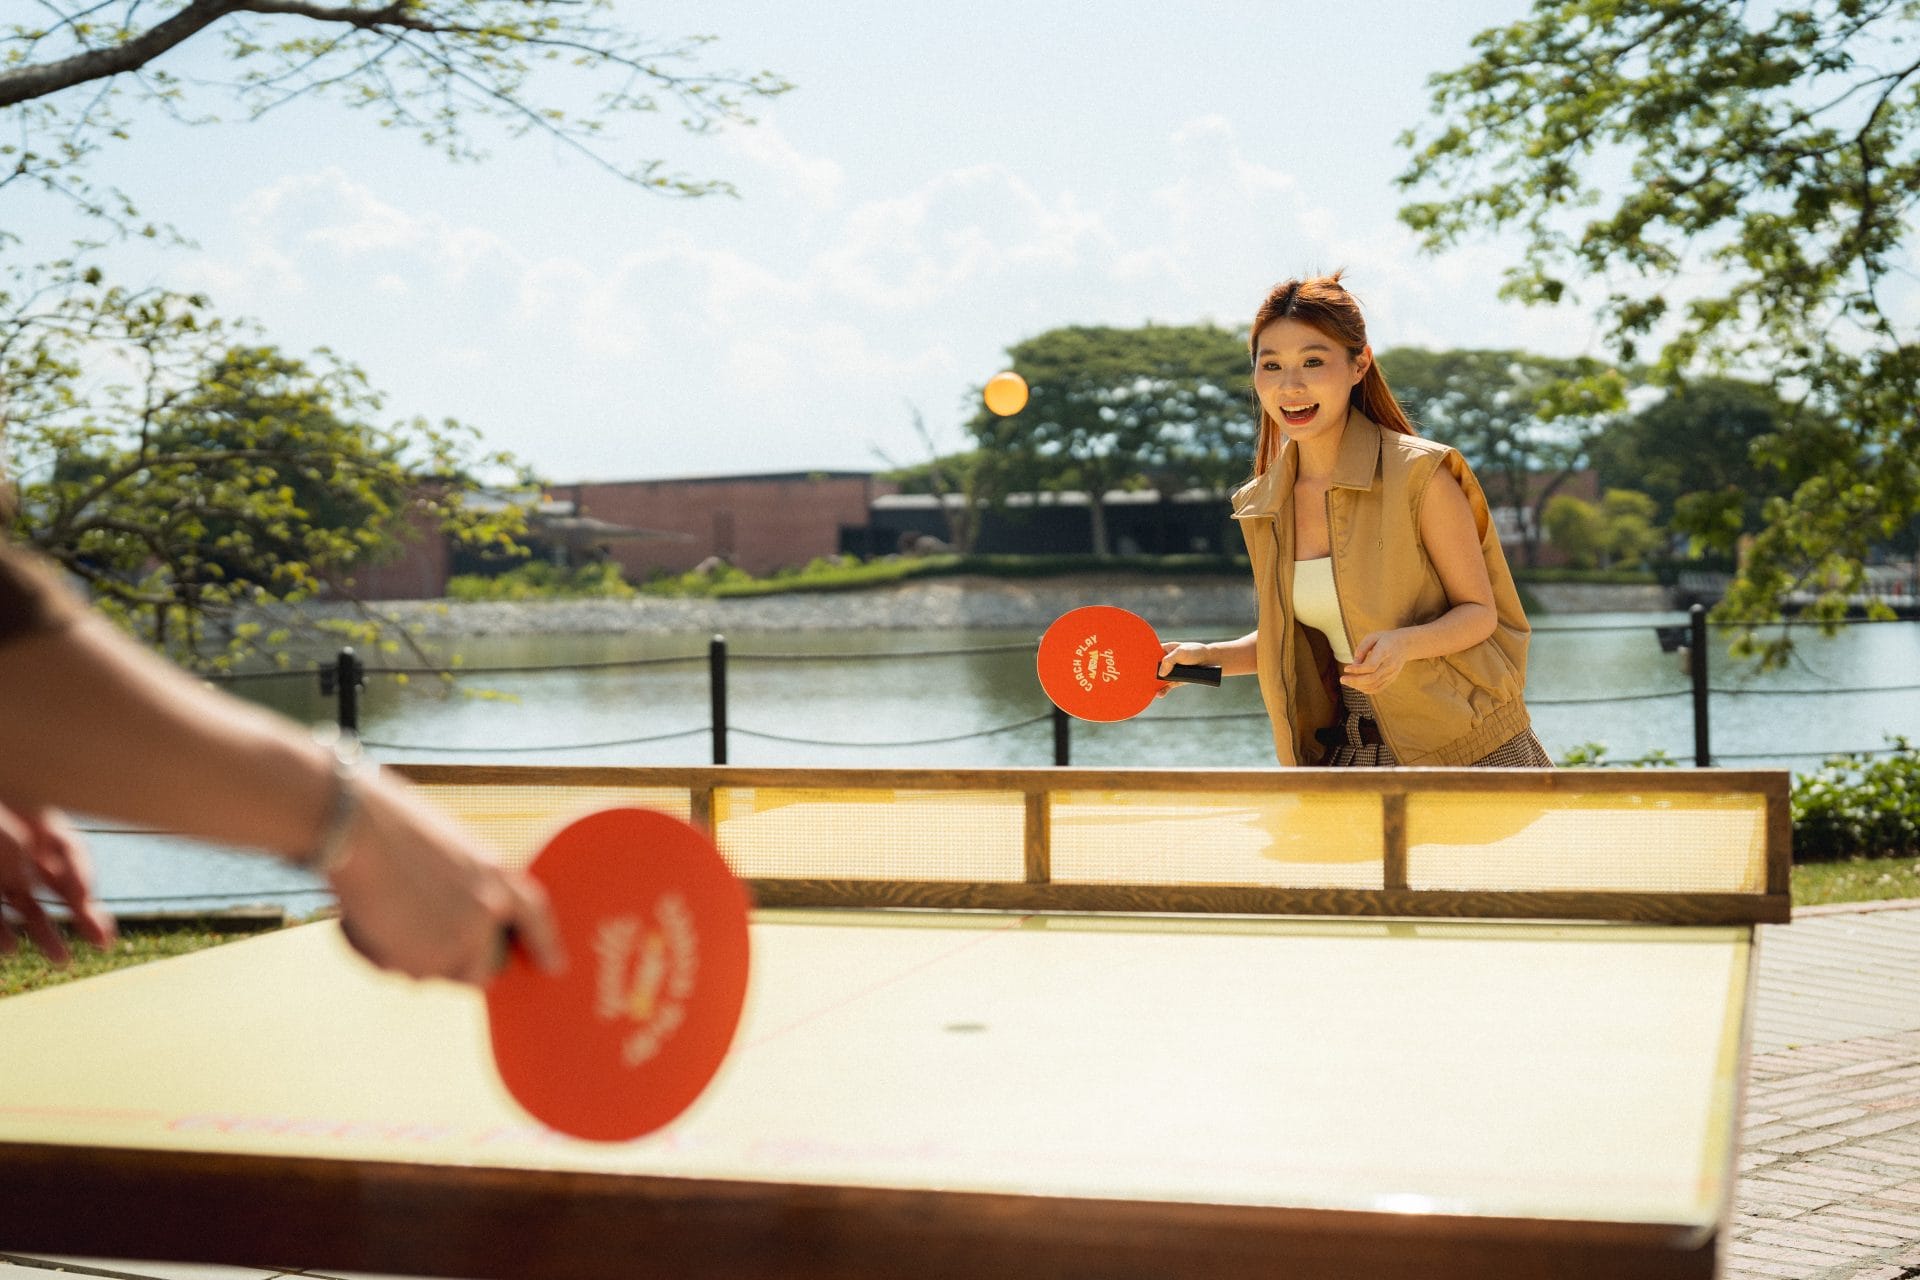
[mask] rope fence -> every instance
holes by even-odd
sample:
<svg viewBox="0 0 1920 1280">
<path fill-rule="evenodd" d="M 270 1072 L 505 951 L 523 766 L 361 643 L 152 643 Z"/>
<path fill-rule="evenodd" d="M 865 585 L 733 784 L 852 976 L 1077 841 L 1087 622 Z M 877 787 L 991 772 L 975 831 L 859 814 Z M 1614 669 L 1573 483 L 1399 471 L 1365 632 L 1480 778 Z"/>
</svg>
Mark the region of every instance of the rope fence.
<svg viewBox="0 0 1920 1280">
<path fill-rule="evenodd" d="M 864 653 L 777 651 L 732 653 L 724 637 L 714 636 L 706 652 L 711 705 L 707 723 L 648 734 L 571 742 L 474 746 L 363 739 L 369 747 L 390 751 L 471 756 L 549 754 L 639 746 L 709 735 L 712 764 L 726 764 L 730 740 L 735 738 L 828 749 L 903 749 L 940 745 L 1017 733 L 1051 721 L 1055 765 L 1071 764 L 1072 721 L 1056 709 L 1010 722 L 962 732 L 920 737 L 832 739 L 732 724 L 728 712 L 729 674 L 735 664 L 791 664 L 908 661 L 1035 652 L 1034 641 Z M 1790 751 L 1717 754 L 1711 750 L 1710 699 L 1882 696 L 1920 691 L 1920 682 L 1836 687 L 1742 688 L 1708 682 L 1708 630 L 1735 625 L 1707 623 L 1703 606 L 1695 605 L 1686 624 L 1613 623 L 1545 628 L 1540 634 L 1655 631 L 1663 651 L 1681 654 L 1689 680 L 1685 687 L 1603 695 L 1528 699 L 1534 707 L 1564 707 L 1657 702 L 1691 697 L 1694 744 L 1692 764 L 1699 768 L 1722 762 L 1863 757 L 1887 754 L 1899 748 L 1873 748 L 1849 751 Z M 322 695 L 336 699 L 335 718 L 342 730 L 359 733 L 361 695 L 370 680 L 384 678 L 523 675 L 555 673 L 600 673 L 695 664 L 703 655 L 691 653 L 642 658 L 532 666 L 467 666 L 368 667 L 347 647 L 331 662 L 309 670 L 232 674 L 224 680 L 318 678 Z M 1161 714 L 1155 720 L 1241 722 L 1264 719 L 1264 712 L 1228 714 Z M 1879 620 L 1849 620 L 1848 625 L 1866 625 Z"/>
<path fill-rule="evenodd" d="M 736 727 L 731 731 L 741 736 L 790 744 L 832 747 L 850 747 L 883 748 L 934 745 L 993 736 L 1026 728 L 1048 721 L 1052 715 L 1043 713 L 1023 720 L 987 729 L 939 737 L 899 740 L 869 741 L 840 741 L 803 738 L 750 730 Z"/>
<path fill-rule="evenodd" d="M 367 738 L 360 739 L 363 745 L 387 750 L 440 752 L 466 754 L 491 754 L 533 752 L 560 752 L 607 748 L 645 744 L 694 736 L 708 732 L 707 726 L 696 726 L 688 729 L 638 737 L 562 744 L 485 747 L 398 743 Z"/>
<path fill-rule="evenodd" d="M 1051 722 L 1054 765 L 1071 764 L 1073 721 L 1057 708 L 1003 724 L 941 736 L 833 740 L 729 724 L 727 696 L 729 673 L 735 663 L 789 664 L 900 661 L 1036 652 L 1032 642 L 863 654 L 786 652 L 730 653 L 725 638 L 715 636 L 706 652 L 712 707 L 709 723 L 649 734 L 579 742 L 476 746 L 427 744 L 364 738 L 365 745 L 386 751 L 471 756 L 549 754 L 644 745 L 711 735 L 713 764 L 725 764 L 729 739 L 737 738 L 827 749 L 909 749 L 1017 733 Z M 1686 697 L 1692 698 L 1696 767 L 1766 761 L 1861 760 L 1892 755 L 1911 748 L 1899 745 L 1853 750 L 1819 750 L 1713 753 L 1710 740 L 1709 699 L 1888 696 L 1920 691 L 1920 683 L 1830 687 L 1740 688 L 1709 683 L 1704 611 L 1696 606 L 1686 627 L 1654 626 L 1663 650 L 1683 654 L 1689 679 L 1686 687 L 1591 697 L 1530 698 L 1530 706 L 1584 706 L 1617 703 L 1648 703 Z M 599 673 L 695 664 L 701 654 L 535 666 L 367 668 L 350 649 L 342 649 L 332 662 L 304 671 L 287 670 L 208 678 L 229 680 L 319 680 L 322 695 L 334 698 L 340 727 L 358 732 L 361 696 L 369 680 L 380 678 L 527 675 L 553 673 Z M 106 902 L 117 910 L 165 909 L 171 904 L 244 904 L 332 897 L 326 885 L 178 894 L 123 894 Z M 1155 720 L 1228 724 L 1266 720 L 1264 711 L 1228 713 L 1158 714 Z M 1647 631 L 1648 623 L 1551 628 L 1547 633 Z M 1688 764 L 1660 750 L 1629 764 Z M 86 828 L 90 833 L 125 835 L 158 834 L 114 827 Z"/>
</svg>

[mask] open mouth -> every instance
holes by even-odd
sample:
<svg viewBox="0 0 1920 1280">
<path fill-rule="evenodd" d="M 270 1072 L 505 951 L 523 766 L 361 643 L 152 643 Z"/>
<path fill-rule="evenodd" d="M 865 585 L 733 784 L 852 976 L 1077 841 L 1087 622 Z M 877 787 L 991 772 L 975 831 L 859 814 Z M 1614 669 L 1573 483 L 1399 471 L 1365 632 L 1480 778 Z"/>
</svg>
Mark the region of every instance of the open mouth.
<svg viewBox="0 0 1920 1280">
<path fill-rule="evenodd" d="M 1311 420 L 1315 415 L 1320 407 L 1317 402 L 1296 408 L 1281 406 L 1280 411 L 1283 420 L 1289 425 L 1303 425 Z"/>
</svg>

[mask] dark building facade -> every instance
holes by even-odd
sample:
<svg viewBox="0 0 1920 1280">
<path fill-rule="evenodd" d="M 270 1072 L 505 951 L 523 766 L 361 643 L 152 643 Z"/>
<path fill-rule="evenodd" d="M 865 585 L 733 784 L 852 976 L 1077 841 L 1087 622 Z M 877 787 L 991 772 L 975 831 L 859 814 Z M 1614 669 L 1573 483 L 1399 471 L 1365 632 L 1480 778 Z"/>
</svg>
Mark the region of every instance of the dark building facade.
<svg viewBox="0 0 1920 1280">
<path fill-rule="evenodd" d="M 1166 497 L 1155 491 L 1110 494 L 1103 507 L 1110 551 L 1117 555 L 1150 555 L 1239 553 L 1241 543 L 1224 496 L 1195 492 Z M 979 530 L 971 549 L 978 554 L 1086 554 L 1093 550 L 1091 503 L 1083 493 L 1013 494 L 1002 507 L 978 512 Z M 951 515 L 959 505 L 957 497 L 944 504 L 932 495 L 896 494 L 875 499 L 866 530 L 849 530 L 841 549 L 848 554 L 877 555 L 910 549 L 919 537 L 952 544 Z"/>
</svg>

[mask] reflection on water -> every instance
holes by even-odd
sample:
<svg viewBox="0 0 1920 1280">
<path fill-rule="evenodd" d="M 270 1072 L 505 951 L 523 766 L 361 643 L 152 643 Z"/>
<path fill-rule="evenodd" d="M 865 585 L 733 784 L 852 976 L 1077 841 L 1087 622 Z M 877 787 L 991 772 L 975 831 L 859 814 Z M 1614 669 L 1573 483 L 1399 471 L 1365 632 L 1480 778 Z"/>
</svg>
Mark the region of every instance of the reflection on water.
<svg viewBox="0 0 1920 1280">
<path fill-rule="evenodd" d="M 952 767 L 1041 766 L 1053 763 L 1053 727 L 1032 666 L 1037 635 L 1004 631 L 850 631 L 731 634 L 728 692 L 730 763 L 747 765 Z M 707 636 L 562 636 L 474 637 L 455 646 L 466 667 L 487 669 L 450 687 L 432 678 L 371 676 L 362 700 L 362 729 L 378 758 L 419 762 L 700 765 L 712 761 Z M 1881 748 L 1888 734 L 1920 731 L 1920 624 L 1847 626 L 1836 637 L 1805 636 L 1790 668 L 1763 676 L 1729 659 L 1719 632 L 1712 660 L 1710 726 L 1716 762 L 1728 766 L 1809 769 L 1822 753 Z M 1683 615 L 1603 614 L 1536 618 L 1528 688 L 1538 734 L 1556 757 L 1583 743 L 1602 742 L 1617 761 L 1659 750 L 1691 763 L 1694 739 L 1688 680 L 1677 655 L 1661 653 L 1654 627 L 1684 621 Z M 1256 682 L 1243 677 L 1216 689 L 1180 686 L 1138 718 L 1116 725 L 1072 724 L 1072 764 L 1094 767 L 1267 767 L 1274 759 Z M 103 888 L 111 896 L 253 890 L 270 900 L 298 874 L 236 855 L 213 860 L 125 837 L 99 847 Z M 239 685 L 236 691 L 304 721 L 328 720 L 334 707 L 311 679 Z M 497 671 L 643 661 L 650 665 L 608 669 Z M 1235 629 L 1194 627 L 1192 639 L 1225 639 Z"/>
</svg>

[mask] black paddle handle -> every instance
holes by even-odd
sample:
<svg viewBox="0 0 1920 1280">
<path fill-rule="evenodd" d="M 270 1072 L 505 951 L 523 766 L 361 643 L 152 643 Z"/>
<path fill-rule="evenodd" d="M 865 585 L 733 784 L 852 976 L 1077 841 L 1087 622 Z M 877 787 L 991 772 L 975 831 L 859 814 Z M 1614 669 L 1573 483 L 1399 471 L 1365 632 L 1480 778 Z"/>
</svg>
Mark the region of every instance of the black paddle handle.
<svg viewBox="0 0 1920 1280">
<path fill-rule="evenodd" d="M 1215 665 L 1174 665 L 1162 679 L 1174 682 L 1205 685 L 1217 687 L 1222 683 L 1222 667 Z"/>
</svg>

